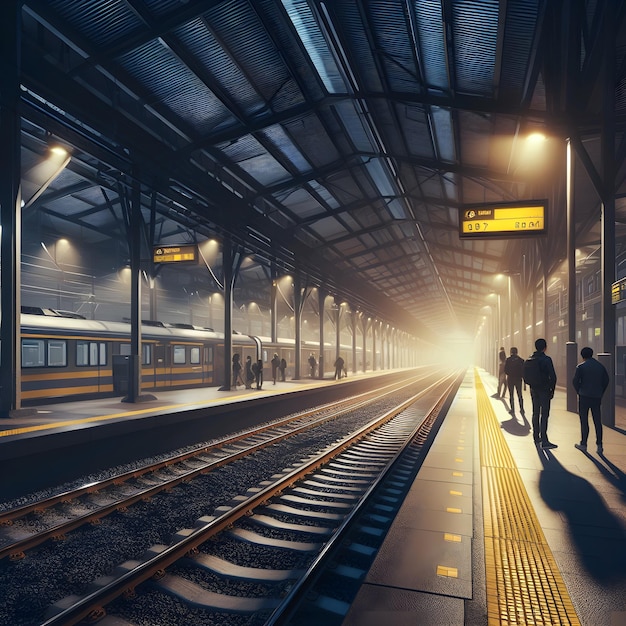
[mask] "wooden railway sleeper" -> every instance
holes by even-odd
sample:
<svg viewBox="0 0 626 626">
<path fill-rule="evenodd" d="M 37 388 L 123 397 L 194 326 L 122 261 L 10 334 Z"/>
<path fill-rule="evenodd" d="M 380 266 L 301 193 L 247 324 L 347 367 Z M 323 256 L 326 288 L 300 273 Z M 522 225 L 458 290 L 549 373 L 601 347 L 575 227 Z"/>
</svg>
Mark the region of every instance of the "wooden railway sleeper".
<svg viewBox="0 0 626 626">
<path fill-rule="evenodd" d="M 85 623 L 92 624 L 97 622 L 101 620 L 106 616 L 106 612 L 103 607 L 99 607 L 92 610 L 83 621 Z"/>
</svg>

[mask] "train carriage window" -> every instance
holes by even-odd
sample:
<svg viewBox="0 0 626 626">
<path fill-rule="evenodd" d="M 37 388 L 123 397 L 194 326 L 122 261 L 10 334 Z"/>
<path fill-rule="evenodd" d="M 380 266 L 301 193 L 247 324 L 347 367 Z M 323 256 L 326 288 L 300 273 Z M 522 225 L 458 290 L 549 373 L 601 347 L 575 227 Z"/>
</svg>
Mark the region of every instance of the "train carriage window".
<svg viewBox="0 0 626 626">
<path fill-rule="evenodd" d="M 185 346 L 181 345 L 173 345 L 173 364 L 186 364 L 186 353 Z"/>
<path fill-rule="evenodd" d="M 102 366 L 106 365 L 106 343 L 101 342 L 77 341 L 76 348 L 76 366 Z"/>
<path fill-rule="evenodd" d="M 152 344 L 142 343 L 142 365 L 150 365 L 152 362 Z"/>
<path fill-rule="evenodd" d="M 48 340 L 48 366 L 53 367 L 63 367 L 67 365 L 67 342 L 62 340 Z"/>
<path fill-rule="evenodd" d="M 119 347 L 119 354 L 122 355 L 127 356 L 131 354 L 130 343 L 121 343 Z"/>
<path fill-rule="evenodd" d="M 22 367 L 41 367 L 45 366 L 45 344 L 44 340 L 30 339 L 22 339 Z"/>
<path fill-rule="evenodd" d="M 190 363 L 195 365 L 200 364 L 200 348 L 198 347 L 193 347 L 191 348 L 190 349 Z"/>
</svg>

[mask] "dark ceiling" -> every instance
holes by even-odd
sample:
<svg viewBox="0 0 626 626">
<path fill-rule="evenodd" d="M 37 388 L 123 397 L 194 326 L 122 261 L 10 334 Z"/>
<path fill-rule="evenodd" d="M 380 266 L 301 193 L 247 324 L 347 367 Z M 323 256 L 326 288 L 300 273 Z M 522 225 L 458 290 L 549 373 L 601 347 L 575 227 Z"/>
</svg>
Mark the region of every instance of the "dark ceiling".
<svg viewBox="0 0 626 626">
<path fill-rule="evenodd" d="M 602 193 L 616 193 L 619 255 L 626 144 L 626 5 L 622 1 L 507 0 L 26 0 L 22 12 L 22 150 L 24 221 L 57 233 L 81 238 L 85 245 L 104 248 L 127 238 L 127 209 L 133 181 L 141 182 L 146 258 L 153 244 L 187 242 L 227 236 L 266 270 L 273 262 L 279 272 L 299 272 L 308 284 L 323 283 L 335 295 L 386 319 L 439 337 L 458 329 L 472 330 L 500 271 L 516 275 L 516 289 L 526 293 L 565 257 L 565 139 L 571 137 L 577 159 L 575 192 L 578 247 L 597 248 Z M 483 204 L 547 198 L 549 233 L 546 237 L 468 240 L 459 238 L 459 209 Z M 57 140 L 70 149 L 72 159 L 56 178 L 40 170 L 47 146 Z M 537 130 L 547 136 L 540 152 L 529 156 L 526 137 Z M 614 139 L 614 177 L 603 147 L 608 136 Z"/>
</svg>

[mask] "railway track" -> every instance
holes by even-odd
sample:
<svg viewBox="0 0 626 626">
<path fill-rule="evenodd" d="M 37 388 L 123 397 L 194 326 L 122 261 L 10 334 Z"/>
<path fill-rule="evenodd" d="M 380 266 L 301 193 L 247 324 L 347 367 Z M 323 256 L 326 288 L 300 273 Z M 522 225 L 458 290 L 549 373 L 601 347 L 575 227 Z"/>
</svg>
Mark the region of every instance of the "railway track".
<svg viewBox="0 0 626 626">
<path fill-rule="evenodd" d="M 116 511 L 124 511 L 134 504 L 155 496 L 197 476 L 214 470 L 283 440 L 366 405 L 374 398 L 392 395 L 403 389 L 422 382 L 425 377 L 417 376 L 399 383 L 395 383 L 352 397 L 278 420 L 191 451 L 186 451 L 157 462 L 150 462 L 140 467 L 51 496 L 0 513 L 0 559 L 18 560 L 24 558 L 27 551 L 46 541 L 62 539 L 70 532 L 86 524 L 95 523 Z"/>
<path fill-rule="evenodd" d="M 153 545 L 141 558 L 118 563 L 107 575 L 96 578 L 91 584 L 82 586 L 86 593 L 72 593 L 49 608 L 44 624 L 73 624 L 85 619 L 98 620 L 103 614 L 103 607 L 111 603 L 132 606 L 125 600 L 114 602 L 120 596 L 128 597 L 140 585 L 142 600 L 153 594 L 170 602 L 181 602 L 194 610 L 241 615 L 256 617 L 278 611 L 284 597 L 291 595 L 294 588 L 304 587 L 302 580 L 311 579 L 310 566 L 314 553 L 326 553 L 342 534 L 341 527 L 367 498 L 382 469 L 388 468 L 401 440 L 407 439 L 407 421 L 396 416 L 418 400 L 433 394 L 433 384 L 416 396 L 412 394 L 400 405 L 359 427 L 356 433 L 339 437 L 318 452 L 300 445 L 304 458 L 238 494 L 207 515 L 200 516 L 193 527 L 179 529 L 171 542 Z M 204 449 L 196 455 L 178 459 L 176 469 L 164 465 L 153 471 L 140 471 L 138 477 L 127 478 L 150 483 L 140 489 L 124 480 L 123 488 L 134 492 L 125 496 L 127 501 L 145 503 L 173 485 L 184 485 L 194 478 L 240 459 L 250 460 L 264 448 L 277 447 L 279 441 L 294 440 L 305 431 L 337 420 L 338 415 L 363 411 L 371 399 L 359 395 L 336 411 L 326 406 L 316 417 L 309 413 L 265 427 L 262 433 L 250 432 L 221 443 L 219 448 Z M 271 549 L 281 554 L 281 561 L 294 561 L 287 567 L 276 567 L 270 563 L 260 566 L 243 566 L 223 556 L 207 554 L 207 541 L 211 548 L 216 543 L 233 543 L 251 555 Z M 109 501 L 98 509 L 77 517 L 87 520 L 91 513 L 96 520 L 126 507 L 123 498 L 102 494 L 105 488 L 119 489 L 119 478 L 104 486 L 87 485 L 85 494 L 99 488 L 96 496 Z M 398 434 L 386 432 L 381 423 L 393 424 Z M 210 591 L 203 576 L 208 576 L 217 591 Z M 386 389 L 387 394 L 399 395 L 399 388 Z M 67 494 L 55 498 L 59 502 L 67 501 Z M 228 593 L 234 579 L 237 592 Z M 154 616 L 155 621 L 141 622 L 160 624 L 160 617 Z M 72 520 L 69 525 L 78 526 L 78 520 Z M 122 616 L 115 623 L 124 623 Z"/>
</svg>

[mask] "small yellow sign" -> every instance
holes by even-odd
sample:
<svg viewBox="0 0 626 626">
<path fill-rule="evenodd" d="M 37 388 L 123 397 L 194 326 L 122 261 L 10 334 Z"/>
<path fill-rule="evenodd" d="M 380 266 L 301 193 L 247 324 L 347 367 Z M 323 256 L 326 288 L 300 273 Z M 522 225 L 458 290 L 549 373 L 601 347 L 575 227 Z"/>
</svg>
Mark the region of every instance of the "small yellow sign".
<svg viewBox="0 0 626 626">
<path fill-rule="evenodd" d="M 157 246 L 153 248 L 153 263 L 188 262 L 193 262 L 197 261 L 197 246 L 193 244 L 189 245 L 171 246 Z"/>
</svg>

